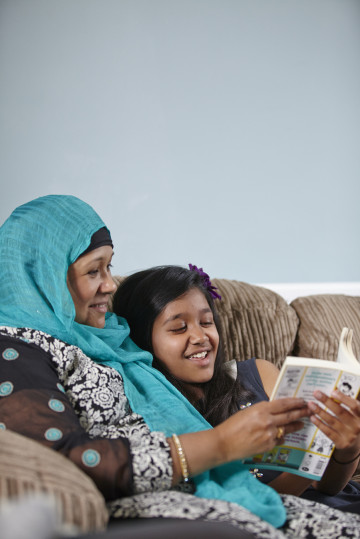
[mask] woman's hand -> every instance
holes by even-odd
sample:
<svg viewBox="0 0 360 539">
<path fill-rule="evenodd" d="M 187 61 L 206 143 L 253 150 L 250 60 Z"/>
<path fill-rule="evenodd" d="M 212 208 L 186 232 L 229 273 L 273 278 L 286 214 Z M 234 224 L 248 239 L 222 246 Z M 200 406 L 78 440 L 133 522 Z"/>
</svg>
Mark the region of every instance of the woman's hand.
<svg viewBox="0 0 360 539">
<path fill-rule="evenodd" d="M 299 419 L 309 416 L 310 412 L 304 400 L 297 398 L 282 398 L 269 402 L 263 401 L 245 409 L 241 410 L 213 429 L 220 437 L 219 446 L 225 462 L 244 458 L 259 453 L 270 450 L 275 446 L 282 443 L 285 434 L 301 429 L 304 424 Z"/>
<path fill-rule="evenodd" d="M 360 453 L 360 402 L 357 400 L 346 395 L 338 390 L 332 392 L 330 398 L 320 391 L 314 391 L 315 398 L 323 404 L 329 411 L 323 410 L 315 401 L 308 404 L 313 414 L 310 419 L 315 425 L 335 443 L 336 451 L 336 460 L 346 463 Z"/>
<path fill-rule="evenodd" d="M 298 430 L 304 425 L 299 419 L 310 415 L 310 411 L 303 399 L 295 398 L 283 398 L 270 402 L 264 401 L 245 409 L 241 410 L 214 428 L 208 430 L 183 434 L 179 436 L 187 461 L 190 476 L 198 475 L 204 471 L 235 460 L 240 460 L 246 457 L 272 449 L 275 445 L 283 443 L 284 434 Z M 181 473 L 178 456 L 172 439 L 168 437 L 173 463 L 173 484 L 177 483 L 181 477 Z"/>
</svg>

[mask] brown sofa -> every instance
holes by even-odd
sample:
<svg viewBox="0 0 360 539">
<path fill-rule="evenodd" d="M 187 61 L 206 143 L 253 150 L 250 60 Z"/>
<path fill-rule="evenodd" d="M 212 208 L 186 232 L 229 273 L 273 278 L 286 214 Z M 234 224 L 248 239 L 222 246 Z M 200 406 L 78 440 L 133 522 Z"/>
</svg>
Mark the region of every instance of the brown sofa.
<svg viewBox="0 0 360 539">
<path fill-rule="evenodd" d="M 218 287 L 223 299 L 217 304 L 221 325 L 220 329 L 225 349 L 226 359 L 242 360 L 252 357 L 264 358 L 280 366 L 287 355 L 335 359 L 341 329 L 345 326 L 354 329 L 354 349 L 356 357 L 360 356 L 360 297 L 340 295 L 317 295 L 297 298 L 289 304 L 279 295 L 268 289 L 246 283 L 215 278 L 212 283 Z M 91 480 L 73 464 L 61 455 L 31 440 L 3 429 L 0 433 L 0 502 L 20 497 L 27 493 L 44 492 L 55 498 L 63 522 L 75 527 L 80 532 L 89 532 L 103 529 L 107 526 L 108 518 L 104 499 Z M 121 277 L 117 277 L 115 281 L 120 282 Z"/>
</svg>

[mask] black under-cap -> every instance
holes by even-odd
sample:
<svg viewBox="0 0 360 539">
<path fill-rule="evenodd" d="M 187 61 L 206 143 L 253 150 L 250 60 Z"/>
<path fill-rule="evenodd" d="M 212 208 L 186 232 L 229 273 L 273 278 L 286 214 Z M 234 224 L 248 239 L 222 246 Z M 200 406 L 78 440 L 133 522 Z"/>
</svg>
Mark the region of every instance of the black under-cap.
<svg viewBox="0 0 360 539">
<path fill-rule="evenodd" d="M 109 230 L 105 227 L 102 227 L 92 235 L 90 244 L 89 247 L 79 256 L 82 256 L 100 247 L 107 245 L 113 247 L 113 245 L 110 234 Z"/>
</svg>

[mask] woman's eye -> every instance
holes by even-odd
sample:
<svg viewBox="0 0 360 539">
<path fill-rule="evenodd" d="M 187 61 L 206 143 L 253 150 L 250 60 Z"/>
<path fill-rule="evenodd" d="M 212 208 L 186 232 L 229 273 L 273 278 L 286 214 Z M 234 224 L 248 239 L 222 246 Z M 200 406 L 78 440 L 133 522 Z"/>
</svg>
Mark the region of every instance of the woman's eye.
<svg viewBox="0 0 360 539">
<path fill-rule="evenodd" d="M 88 271 L 88 274 L 94 276 L 98 273 L 99 270 L 97 268 L 96 270 L 92 270 Z"/>
<path fill-rule="evenodd" d="M 110 271 L 111 271 L 111 269 L 113 266 L 111 263 L 107 265 L 107 270 Z"/>
<path fill-rule="evenodd" d="M 215 323 L 212 321 L 204 321 L 200 323 L 202 324 L 200 325 L 207 327 L 211 326 Z"/>
</svg>

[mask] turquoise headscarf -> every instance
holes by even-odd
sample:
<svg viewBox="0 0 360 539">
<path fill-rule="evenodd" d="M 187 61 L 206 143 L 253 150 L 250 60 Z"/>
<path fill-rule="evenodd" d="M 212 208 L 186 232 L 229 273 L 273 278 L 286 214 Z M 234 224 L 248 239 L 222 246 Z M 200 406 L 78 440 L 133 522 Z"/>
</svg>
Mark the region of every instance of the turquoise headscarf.
<svg viewBox="0 0 360 539">
<path fill-rule="evenodd" d="M 167 380 L 162 374 L 151 366 L 152 358 L 150 354 L 139 349 L 129 337 L 129 327 L 125 320 L 111 313 L 107 313 L 105 327 L 101 329 L 79 324 L 75 320 L 75 308 L 66 283 L 68 268 L 89 245 L 92 234 L 105 225 L 93 209 L 87 204 L 75 197 L 62 195 L 48 195 L 34 200 L 15 209 L 0 229 L 0 325 L 15 327 L 27 327 L 40 330 L 79 348 L 96 362 L 115 368 L 122 375 L 126 394 L 132 410 L 142 415 L 151 429 L 161 431 L 168 436 L 212 428 L 197 411 Z M 286 516 L 284 507 L 278 494 L 272 489 L 256 480 L 240 462 L 234 462 L 201 474 L 194 478 L 197 496 L 205 498 L 215 498 L 238 503 L 278 528 L 284 523 Z"/>
</svg>

